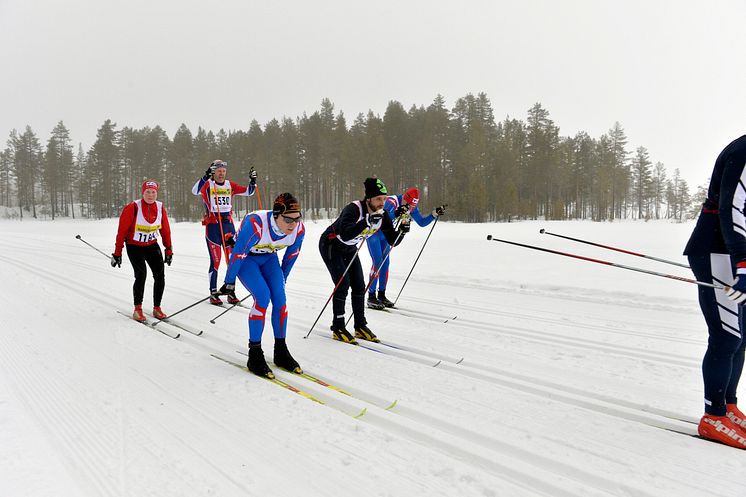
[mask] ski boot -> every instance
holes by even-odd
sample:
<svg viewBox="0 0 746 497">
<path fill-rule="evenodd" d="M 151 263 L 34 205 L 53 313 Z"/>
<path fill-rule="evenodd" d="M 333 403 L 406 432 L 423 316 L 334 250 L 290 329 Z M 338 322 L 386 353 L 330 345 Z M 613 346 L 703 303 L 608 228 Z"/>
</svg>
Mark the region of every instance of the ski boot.
<svg viewBox="0 0 746 497">
<path fill-rule="evenodd" d="M 376 299 L 375 293 L 368 293 L 367 307 L 376 310 L 383 310 L 384 308 L 384 304 L 380 302 L 380 301 L 377 297 Z"/>
<path fill-rule="evenodd" d="M 344 325 L 338 326 L 333 325 L 329 328 L 333 331 L 332 339 L 336 340 L 354 345 L 359 345 L 355 338 L 345 329 Z"/>
<path fill-rule="evenodd" d="M 146 318 L 142 310 L 142 306 L 141 304 L 139 305 L 135 305 L 134 310 L 132 317 L 135 321 L 141 322 L 145 322 Z"/>
<path fill-rule="evenodd" d="M 394 308 L 394 302 L 393 302 L 386 298 L 385 293 L 385 291 L 378 291 L 378 300 L 383 307 L 388 308 Z"/>
<path fill-rule="evenodd" d="M 746 433 L 727 416 L 717 416 L 706 414 L 701 418 L 698 427 L 698 432 L 701 437 L 727 445 L 742 449 L 746 449 Z"/>
<path fill-rule="evenodd" d="M 380 341 L 372 331 L 365 325 L 355 326 L 355 337 L 364 340 L 376 343 L 380 343 Z"/>
<path fill-rule="evenodd" d="M 168 318 L 167 314 L 165 314 L 162 310 L 160 306 L 154 306 L 152 312 L 153 317 L 159 320 L 163 320 Z"/>
<path fill-rule="evenodd" d="M 210 304 L 218 306 L 222 306 L 223 304 L 222 300 L 220 298 L 220 293 L 214 290 L 212 290 L 210 295 L 210 299 L 209 300 Z"/>
<path fill-rule="evenodd" d="M 740 427 L 742 431 L 746 432 L 746 416 L 738 408 L 736 404 L 727 404 L 727 411 L 726 416 L 735 424 Z"/>
<path fill-rule="evenodd" d="M 232 305 L 239 304 L 241 300 L 237 298 L 234 291 L 227 294 L 227 302 Z"/>
<path fill-rule="evenodd" d="M 247 365 L 247 367 L 253 374 L 274 380 L 275 376 L 267 364 L 261 347 L 261 342 L 249 342 L 249 351 Z"/>
<path fill-rule="evenodd" d="M 292 356 L 288 350 L 286 344 L 286 339 L 282 338 L 276 338 L 274 345 L 274 355 L 273 359 L 276 366 L 296 374 L 301 374 L 303 373 L 302 369 L 297 362 Z"/>
</svg>

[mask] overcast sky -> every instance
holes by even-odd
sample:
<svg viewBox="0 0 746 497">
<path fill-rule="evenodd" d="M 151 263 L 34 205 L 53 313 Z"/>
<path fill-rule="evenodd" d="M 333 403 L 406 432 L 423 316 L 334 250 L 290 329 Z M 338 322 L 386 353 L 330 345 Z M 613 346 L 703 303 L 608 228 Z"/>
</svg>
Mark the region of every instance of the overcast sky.
<svg viewBox="0 0 746 497">
<path fill-rule="evenodd" d="M 500 121 L 507 115 L 525 120 L 527 110 L 536 102 L 542 103 L 565 137 L 582 130 L 597 138 L 619 120 L 628 135 L 630 150 L 645 145 L 653 161 L 662 161 L 670 172 L 678 167 L 692 186 L 706 181 L 718 152 L 730 141 L 746 132 L 746 1 L 636 1 L 571 0 L 462 1 L 242 0 L 0 0 L 0 147 L 10 131 L 30 125 L 45 143 L 56 122 L 63 119 L 74 140 L 89 148 L 99 127 L 108 117 L 121 126 L 139 127 L 162 125 L 171 137 L 183 121 L 194 133 L 199 125 L 212 130 L 247 129 L 252 118 L 263 125 L 271 119 L 313 113 L 326 96 L 351 122 L 358 113 L 372 110 L 382 116 L 389 100 L 399 100 L 407 109 L 412 105 L 428 105 L 439 92 L 451 108 L 456 99 L 468 93 L 486 92 Z"/>
</svg>

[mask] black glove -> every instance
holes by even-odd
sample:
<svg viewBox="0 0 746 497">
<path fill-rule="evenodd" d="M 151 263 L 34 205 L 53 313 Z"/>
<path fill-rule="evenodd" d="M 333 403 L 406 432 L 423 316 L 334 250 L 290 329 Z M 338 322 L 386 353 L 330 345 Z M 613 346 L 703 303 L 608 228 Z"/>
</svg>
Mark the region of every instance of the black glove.
<svg viewBox="0 0 746 497">
<path fill-rule="evenodd" d="M 216 162 L 212 162 L 205 172 L 203 179 L 207 180 L 211 178 L 214 174 L 214 173 L 217 168 Z"/>
<path fill-rule="evenodd" d="M 234 293 L 235 291 L 235 283 L 232 284 L 224 283 L 217 292 L 221 295 L 230 295 Z"/>
<path fill-rule="evenodd" d="M 367 219 L 369 226 L 372 226 L 376 224 L 382 220 L 384 213 L 383 209 L 378 211 L 370 213 L 367 214 Z"/>
<path fill-rule="evenodd" d="M 117 266 L 121 268 L 122 256 L 117 256 L 113 254 L 112 255 L 110 261 L 111 266 L 113 267 L 117 267 Z"/>
<path fill-rule="evenodd" d="M 257 173 L 256 171 L 252 166 L 249 173 L 250 183 L 251 185 L 255 185 L 257 180 Z"/>
<path fill-rule="evenodd" d="M 232 233 L 228 233 L 224 235 L 224 240 L 225 246 L 229 247 L 233 247 L 236 243 Z"/>
<path fill-rule="evenodd" d="M 404 234 L 409 233 L 410 229 L 410 222 L 408 221 L 402 221 L 399 225 L 398 231 L 402 234 Z"/>
<path fill-rule="evenodd" d="M 399 217 L 409 212 L 409 211 L 408 207 L 404 205 L 401 205 L 394 211 L 395 217 Z"/>
<path fill-rule="evenodd" d="M 433 214 L 436 218 L 445 214 L 445 210 L 447 206 L 447 203 L 443 205 L 439 206 L 434 209 Z"/>
<path fill-rule="evenodd" d="M 164 258 L 164 263 L 169 266 L 171 265 L 173 258 L 173 254 L 166 254 Z"/>
</svg>

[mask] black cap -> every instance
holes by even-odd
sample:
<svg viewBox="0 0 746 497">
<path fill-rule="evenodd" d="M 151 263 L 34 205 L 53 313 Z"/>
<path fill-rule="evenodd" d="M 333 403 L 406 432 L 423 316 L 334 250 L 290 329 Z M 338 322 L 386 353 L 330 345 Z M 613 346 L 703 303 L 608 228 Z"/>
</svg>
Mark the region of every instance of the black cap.
<svg viewBox="0 0 746 497">
<path fill-rule="evenodd" d="M 376 178 L 367 178 L 364 182 L 365 190 L 365 198 L 367 199 L 379 196 L 388 194 L 386 187 L 380 179 Z"/>
<path fill-rule="evenodd" d="M 285 192 L 275 198 L 273 206 L 273 214 L 278 215 L 282 215 L 288 213 L 300 213 L 300 203 L 291 193 Z"/>
</svg>

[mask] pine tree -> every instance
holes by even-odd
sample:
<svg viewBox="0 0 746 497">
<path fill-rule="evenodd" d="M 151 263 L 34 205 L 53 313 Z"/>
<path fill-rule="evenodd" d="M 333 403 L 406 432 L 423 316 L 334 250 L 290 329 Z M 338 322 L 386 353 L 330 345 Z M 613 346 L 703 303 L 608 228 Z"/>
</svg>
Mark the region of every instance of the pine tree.
<svg viewBox="0 0 746 497">
<path fill-rule="evenodd" d="M 647 206 L 652 186 L 652 178 L 651 163 L 647 149 L 641 146 L 636 149 L 636 154 L 631 163 L 632 183 L 632 191 L 635 203 L 637 207 L 637 218 L 642 219 L 647 216 Z"/>
</svg>

